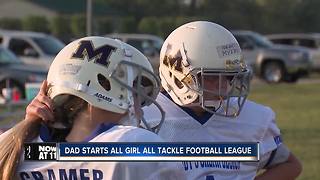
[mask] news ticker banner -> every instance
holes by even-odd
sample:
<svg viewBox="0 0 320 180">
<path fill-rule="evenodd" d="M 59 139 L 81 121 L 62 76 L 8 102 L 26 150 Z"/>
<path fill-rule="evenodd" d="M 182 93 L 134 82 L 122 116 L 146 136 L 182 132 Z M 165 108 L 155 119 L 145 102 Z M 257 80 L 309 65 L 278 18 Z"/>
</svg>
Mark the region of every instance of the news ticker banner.
<svg viewBox="0 0 320 180">
<path fill-rule="evenodd" d="M 24 153 L 25 160 L 48 161 L 259 161 L 259 143 L 127 143 L 119 142 L 117 143 L 111 142 L 109 143 L 25 143 L 25 155 Z"/>
</svg>

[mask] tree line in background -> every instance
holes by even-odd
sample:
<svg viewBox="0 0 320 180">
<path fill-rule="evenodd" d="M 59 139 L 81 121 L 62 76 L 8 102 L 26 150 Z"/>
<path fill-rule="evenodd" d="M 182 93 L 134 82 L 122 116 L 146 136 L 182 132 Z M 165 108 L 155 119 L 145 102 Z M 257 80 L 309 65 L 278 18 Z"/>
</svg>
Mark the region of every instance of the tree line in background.
<svg viewBox="0 0 320 180">
<path fill-rule="evenodd" d="M 320 32 L 320 14 L 317 9 L 320 5 L 320 0 L 189 0 L 189 4 L 184 0 L 163 0 L 159 1 L 141 0 L 93 0 L 94 3 L 104 4 L 120 13 L 118 15 L 108 16 L 93 14 L 93 33 L 97 35 L 101 35 L 114 32 L 137 33 L 146 33 L 155 34 L 165 38 L 173 29 L 187 22 L 194 20 L 209 20 L 221 24 L 229 29 L 244 29 L 256 31 L 262 33 L 301 32 Z M 25 30 L 36 31 L 50 33 L 66 41 L 72 38 L 80 37 L 85 35 L 86 26 L 85 11 L 81 14 L 63 14 L 50 19 L 38 16 L 31 16 L 20 19 L 4 18 L 0 19 L 0 28 L 6 29 Z"/>
</svg>

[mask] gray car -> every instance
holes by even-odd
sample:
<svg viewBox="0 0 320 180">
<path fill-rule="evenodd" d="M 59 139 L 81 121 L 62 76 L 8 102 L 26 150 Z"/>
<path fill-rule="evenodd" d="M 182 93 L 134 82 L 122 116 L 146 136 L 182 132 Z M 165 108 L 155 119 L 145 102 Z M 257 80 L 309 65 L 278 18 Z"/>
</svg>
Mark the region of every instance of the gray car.
<svg viewBox="0 0 320 180">
<path fill-rule="evenodd" d="M 47 71 L 33 65 L 29 65 L 24 63 L 18 58 L 10 51 L 0 46 L 0 98 L 3 99 L 5 98 L 3 93 L 3 89 L 6 88 L 16 89 L 22 98 L 26 97 L 25 96 L 25 83 L 28 82 L 39 82 L 43 81 L 46 77 L 47 73 Z"/>
<path fill-rule="evenodd" d="M 282 34 L 275 34 L 267 35 L 266 37 L 274 43 L 277 44 L 289 45 L 303 47 L 307 48 L 311 55 L 312 61 L 312 69 L 320 71 L 320 33 L 286 33 Z"/>
<path fill-rule="evenodd" d="M 255 74 L 259 76 L 269 83 L 277 83 L 281 81 L 293 82 L 297 81 L 300 77 L 309 73 L 311 65 L 311 55 L 305 48 L 289 46 L 280 45 L 276 45 L 261 35 L 257 33 L 250 31 L 234 31 L 232 32 L 238 41 L 242 50 L 243 55 L 245 60 L 252 68 Z"/>
</svg>

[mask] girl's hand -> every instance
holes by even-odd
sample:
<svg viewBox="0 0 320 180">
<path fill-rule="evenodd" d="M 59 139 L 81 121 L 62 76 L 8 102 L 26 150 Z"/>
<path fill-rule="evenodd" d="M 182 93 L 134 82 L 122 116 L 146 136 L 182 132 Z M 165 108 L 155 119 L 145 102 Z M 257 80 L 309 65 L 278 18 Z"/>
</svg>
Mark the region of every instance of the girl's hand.
<svg viewBox="0 0 320 180">
<path fill-rule="evenodd" d="M 37 95 L 31 102 L 27 107 L 26 110 L 25 120 L 30 120 L 32 121 L 40 119 L 44 121 L 45 122 L 53 121 L 54 120 L 53 111 L 54 107 L 53 105 L 53 101 L 46 95 L 47 89 L 47 82 L 45 79 L 42 83 L 41 87 L 38 94 Z"/>
</svg>

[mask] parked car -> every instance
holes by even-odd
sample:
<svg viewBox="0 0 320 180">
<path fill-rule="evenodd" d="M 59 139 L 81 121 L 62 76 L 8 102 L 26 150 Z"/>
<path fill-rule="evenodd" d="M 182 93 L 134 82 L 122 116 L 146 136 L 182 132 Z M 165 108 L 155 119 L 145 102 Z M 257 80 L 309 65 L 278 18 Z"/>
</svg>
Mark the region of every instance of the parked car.
<svg viewBox="0 0 320 180">
<path fill-rule="evenodd" d="M 13 89 L 17 90 L 17 92 L 23 99 L 25 96 L 25 83 L 28 82 L 42 82 L 45 78 L 46 80 L 47 71 L 33 65 L 29 65 L 24 63 L 11 52 L 7 49 L 4 48 L 0 46 L 0 98 L 3 102 L 6 96 L 4 93 L 5 93 L 4 88 Z"/>
<path fill-rule="evenodd" d="M 159 66 L 160 60 L 159 58 L 161 47 L 163 43 L 163 39 L 159 37 L 154 35 L 144 34 L 108 34 L 105 36 L 112 38 L 118 39 L 131 45 L 136 48 L 140 51 L 145 55 L 147 56 L 153 68 L 155 73 L 158 74 L 159 70 Z"/>
<path fill-rule="evenodd" d="M 61 41 L 54 37 L 46 34 L 37 32 L 15 31 L 0 30 L 0 44 L 4 47 L 11 50 L 14 53 L 25 63 L 35 65 L 47 70 L 49 69 L 51 63 L 56 55 L 65 45 Z"/>
<path fill-rule="evenodd" d="M 276 45 L 261 35 L 255 32 L 249 31 L 233 31 L 234 36 L 238 41 L 243 53 L 244 59 L 252 68 L 255 74 L 261 77 L 266 81 L 270 83 L 277 83 L 281 81 L 294 82 L 298 80 L 302 76 L 309 73 L 311 64 L 311 60 L 310 55 L 305 48 L 296 47 L 280 45 Z"/>
<path fill-rule="evenodd" d="M 275 34 L 267 35 L 266 37 L 274 43 L 276 44 L 280 44 L 298 46 L 307 48 L 311 55 L 312 63 L 312 69 L 315 70 L 320 70 L 320 33 L 288 33 L 286 34 Z"/>
</svg>

